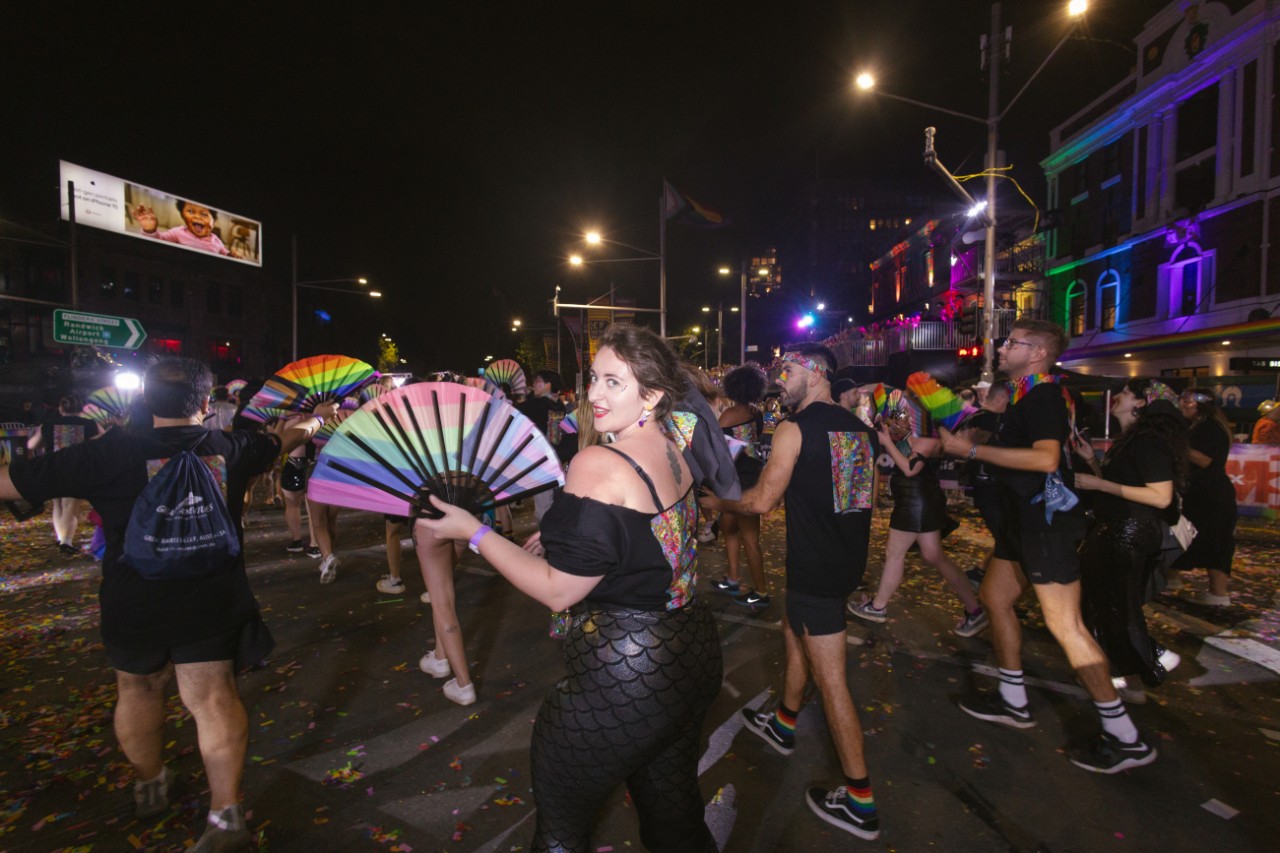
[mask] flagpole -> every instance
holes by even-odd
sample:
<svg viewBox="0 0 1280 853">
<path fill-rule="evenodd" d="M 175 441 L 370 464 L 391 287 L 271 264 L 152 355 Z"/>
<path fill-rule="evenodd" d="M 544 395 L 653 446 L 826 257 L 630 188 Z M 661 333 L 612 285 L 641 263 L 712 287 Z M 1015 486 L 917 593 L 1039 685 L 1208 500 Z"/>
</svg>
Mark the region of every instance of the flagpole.
<svg viewBox="0 0 1280 853">
<path fill-rule="evenodd" d="M 666 304 L 665 239 L 666 241 L 665 226 L 666 219 L 665 212 L 665 202 L 666 181 L 664 177 L 663 186 L 663 193 L 659 199 L 659 216 L 660 232 L 659 253 L 660 275 L 660 303 L 659 307 L 660 317 L 660 336 L 666 338 L 666 319 L 667 315 Z"/>
</svg>

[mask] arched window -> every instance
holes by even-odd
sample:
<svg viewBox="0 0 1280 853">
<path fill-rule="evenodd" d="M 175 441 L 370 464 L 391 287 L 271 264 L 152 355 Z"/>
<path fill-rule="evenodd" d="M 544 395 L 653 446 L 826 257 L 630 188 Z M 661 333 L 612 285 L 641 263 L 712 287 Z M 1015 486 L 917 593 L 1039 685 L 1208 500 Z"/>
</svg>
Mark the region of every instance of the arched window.
<svg viewBox="0 0 1280 853">
<path fill-rule="evenodd" d="M 1114 330 L 1117 324 L 1120 281 L 1119 273 L 1112 268 L 1103 272 L 1099 277 L 1097 284 L 1097 308 L 1098 312 L 1097 323 L 1099 330 L 1104 331 Z"/>
<path fill-rule="evenodd" d="M 1196 242 L 1189 241 L 1177 247 L 1168 263 L 1160 267 L 1160 278 L 1162 285 L 1161 300 L 1165 309 L 1164 314 L 1170 318 L 1188 316 L 1209 308 L 1213 282 L 1214 262 L 1214 252 L 1204 252 Z"/>
<path fill-rule="evenodd" d="M 1086 322 L 1086 284 L 1081 280 L 1077 279 L 1068 288 L 1066 294 L 1066 329 L 1072 337 L 1083 335 L 1085 331 Z"/>
</svg>

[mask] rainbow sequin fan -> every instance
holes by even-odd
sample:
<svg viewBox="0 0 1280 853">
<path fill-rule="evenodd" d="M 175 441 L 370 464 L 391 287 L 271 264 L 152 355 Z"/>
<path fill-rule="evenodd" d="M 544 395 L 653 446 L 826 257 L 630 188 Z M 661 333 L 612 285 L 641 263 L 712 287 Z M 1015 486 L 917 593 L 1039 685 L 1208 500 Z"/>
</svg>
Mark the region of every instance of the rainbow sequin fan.
<svg viewBox="0 0 1280 853">
<path fill-rule="evenodd" d="M 509 402 L 457 383 L 423 383 L 390 391 L 365 404 L 342 423 L 325 446 L 309 481 L 308 497 L 322 503 L 400 516 L 434 516 L 428 497 L 433 494 L 474 514 L 564 484 L 563 474 L 556 453 L 543 433 Z"/>
</svg>

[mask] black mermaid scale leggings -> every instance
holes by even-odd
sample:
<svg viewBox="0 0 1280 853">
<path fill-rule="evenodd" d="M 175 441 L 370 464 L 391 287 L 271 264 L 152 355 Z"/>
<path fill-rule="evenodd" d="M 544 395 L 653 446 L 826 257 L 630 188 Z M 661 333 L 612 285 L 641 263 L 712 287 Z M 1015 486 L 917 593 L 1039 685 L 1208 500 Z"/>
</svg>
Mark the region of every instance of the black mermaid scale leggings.
<svg viewBox="0 0 1280 853">
<path fill-rule="evenodd" d="M 532 851 L 587 851 L 596 814 L 604 802 L 624 781 L 637 808 L 642 843 L 651 851 L 717 851 L 703 820 L 704 805 L 697 779 L 701 721 L 720 688 L 722 676 L 721 648 L 715 621 L 704 605 L 694 604 L 676 611 L 587 611 L 575 617 L 564 647 L 567 675 L 557 683 L 541 707 L 532 736 L 532 781 L 537 810 L 537 826 Z"/>
</svg>

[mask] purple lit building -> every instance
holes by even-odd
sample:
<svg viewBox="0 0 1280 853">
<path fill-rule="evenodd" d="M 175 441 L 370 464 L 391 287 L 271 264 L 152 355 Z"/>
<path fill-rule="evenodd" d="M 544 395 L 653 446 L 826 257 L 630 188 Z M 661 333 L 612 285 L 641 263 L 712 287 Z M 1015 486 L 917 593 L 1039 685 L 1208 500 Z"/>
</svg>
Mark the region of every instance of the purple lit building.
<svg viewBox="0 0 1280 853">
<path fill-rule="evenodd" d="M 1135 72 L 1051 132 L 1051 153 L 1042 163 L 1048 183 L 1048 207 L 1057 212 L 1057 226 L 1047 233 L 1044 283 L 1026 285 L 1015 294 L 1019 309 L 1036 308 L 1068 329 L 1073 343 L 1061 361 L 1065 367 L 1096 374 L 1193 377 L 1196 384 L 1217 387 L 1225 403 L 1247 413 L 1253 396 L 1266 396 L 1276 374 L 1245 379 L 1241 358 L 1280 355 L 1280 244 L 1280 48 L 1280 8 L 1264 0 L 1178 1 L 1156 14 L 1136 38 L 1137 55 Z"/>
</svg>

